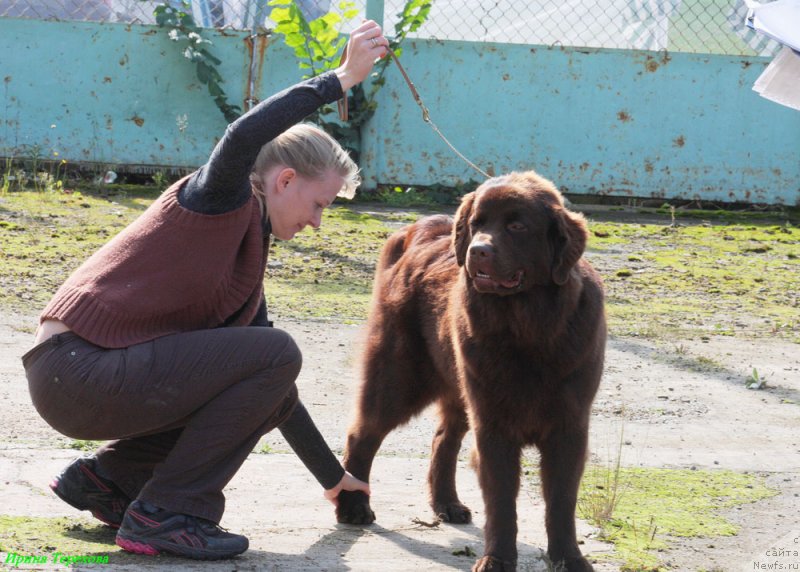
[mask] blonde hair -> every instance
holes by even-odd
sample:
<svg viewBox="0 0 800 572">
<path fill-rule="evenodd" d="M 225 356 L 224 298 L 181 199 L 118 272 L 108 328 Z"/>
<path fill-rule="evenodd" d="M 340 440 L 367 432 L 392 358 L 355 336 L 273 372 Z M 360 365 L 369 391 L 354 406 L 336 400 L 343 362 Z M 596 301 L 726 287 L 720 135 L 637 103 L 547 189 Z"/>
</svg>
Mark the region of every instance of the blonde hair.
<svg viewBox="0 0 800 572">
<path fill-rule="evenodd" d="M 344 183 L 337 196 L 352 199 L 360 182 L 359 168 L 346 151 L 335 139 L 317 126 L 302 123 L 294 125 L 264 145 L 257 156 L 250 178 L 254 194 L 262 208 L 262 212 L 266 211 L 264 189 L 261 188 L 259 177 L 268 170 L 278 165 L 282 165 L 293 169 L 301 176 L 312 179 L 318 179 L 324 177 L 326 173 L 332 170 L 343 177 Z"/>
</svg>

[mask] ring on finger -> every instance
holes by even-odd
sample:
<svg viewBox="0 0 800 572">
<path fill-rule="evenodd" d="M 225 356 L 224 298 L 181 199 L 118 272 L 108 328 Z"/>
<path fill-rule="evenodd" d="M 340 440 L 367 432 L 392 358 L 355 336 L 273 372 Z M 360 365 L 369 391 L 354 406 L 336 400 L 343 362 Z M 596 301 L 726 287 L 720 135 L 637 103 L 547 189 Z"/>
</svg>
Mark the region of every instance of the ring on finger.
<svg viewBox="0 0 800 572">
<path fill-rule="evenodd" d="M 370 39 L 371 43 L 373 47 L 378 47 L 379 44 L 376 38 L 374 37 Z"/>
</svg>

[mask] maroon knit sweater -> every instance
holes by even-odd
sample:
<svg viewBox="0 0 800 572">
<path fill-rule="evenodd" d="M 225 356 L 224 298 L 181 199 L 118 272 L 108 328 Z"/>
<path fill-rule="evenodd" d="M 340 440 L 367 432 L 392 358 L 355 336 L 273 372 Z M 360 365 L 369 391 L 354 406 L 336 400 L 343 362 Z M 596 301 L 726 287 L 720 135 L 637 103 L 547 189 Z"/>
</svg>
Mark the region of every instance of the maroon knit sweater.
<svg viewBox="0 0 800 572">
<path fill-rule="evenodd" d="M 170 334 L 222 326 L 248 326 L 254 318 L 263 297 L 263 280 L 269 244 L 265 235 L 258 201 L 253 197 L 239 209 L 216 215 L 203 214 L 189 210 L 179 204 L 177 194 L 186 179 L 182 179 L 165 191 L 141 216 L 83 263 L 60 288 L 41 314 L 40 319 L 58 319 L 87 341 L 106 348 L 122 348 Z"/>
</svg>

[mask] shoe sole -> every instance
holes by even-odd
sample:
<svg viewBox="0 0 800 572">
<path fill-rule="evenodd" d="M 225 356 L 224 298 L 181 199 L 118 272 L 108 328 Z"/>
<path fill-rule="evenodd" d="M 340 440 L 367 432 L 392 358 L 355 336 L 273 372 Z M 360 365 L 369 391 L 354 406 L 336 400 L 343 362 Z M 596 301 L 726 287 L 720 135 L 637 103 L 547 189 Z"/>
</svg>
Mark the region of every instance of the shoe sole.
<svg viewBox="0 0 800 572">
<path fill-rule="evenodd" d="M 54 479 L 49 485 L 50 489 L 63 501 L 78 510 L 89 510 L 94 518 L 108 526 L 115 529 L 119 529 L 121 523 L 117 523 L 111 522 L 106 518 L 99 511 L 93 510 L 87 505 L 76 502 L 66 496 L 65 493 L 59 490 L 60 481 L 58 479 Z"/>
<path fill-rule="evenodd" d="M 247 550 L 247 547 L 240 552 L 225 554 L 212 553 L 187 550 L 182 550 L 171 543 L 165 546 L 159 547 L 144 541 L 139 541 L 134 539 L 122 537 L 118 534 L 115 540 L 116 544 L 124 550 L 133 553 L 152 556 L 163 554 L 168 554 L 198 560 L 218 560 L 231 558 L 240 554 Z"/>
<path fill-rule="evenodd" d="M 154 556 L 159 554 L 159 551 L 155 548 L 149 545 L 142 543 L 122 538 L 116 537 L 116 544 L 124 550 L 128 552 L 139 554 Z"/>
</svg>

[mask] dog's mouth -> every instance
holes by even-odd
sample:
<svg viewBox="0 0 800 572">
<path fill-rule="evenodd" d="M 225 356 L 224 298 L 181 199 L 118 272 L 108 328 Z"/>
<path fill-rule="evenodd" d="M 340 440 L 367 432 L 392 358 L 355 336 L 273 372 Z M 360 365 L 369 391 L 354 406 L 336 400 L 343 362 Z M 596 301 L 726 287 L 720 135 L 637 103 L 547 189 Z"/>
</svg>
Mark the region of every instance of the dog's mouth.
<svg viewBox="0 0 800 572">
<path fill-rule="evenodd" d="M 511 293 L 520 290 L 524 284 L 524 272 L 521 268 L 509 278 L 504 279 L 498 277 L 494 277 L 487 273 L 479 270 L 472 276 L 473 283 L 476 289 L 480 292 L 494 292 Z"/>
</svg>

